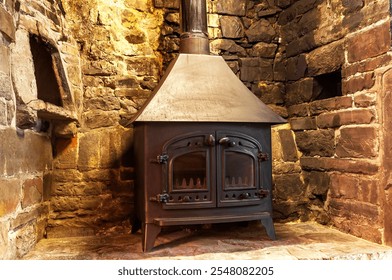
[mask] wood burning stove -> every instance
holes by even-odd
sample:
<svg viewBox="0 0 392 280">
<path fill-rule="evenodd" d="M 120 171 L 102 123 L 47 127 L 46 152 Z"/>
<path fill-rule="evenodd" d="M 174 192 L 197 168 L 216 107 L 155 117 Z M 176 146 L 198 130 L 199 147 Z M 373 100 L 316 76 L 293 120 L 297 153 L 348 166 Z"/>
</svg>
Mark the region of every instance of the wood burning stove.
<svg viewBox="0 0 392 280">
<path fill-rule="evenodd" d="M 268 235 L 274 240 L 275 234 L 272 217 L 271 180 L 271 125 L 285 122 L 282 118 L 273 112 L 242 84 L 221 57 L 205 54 L 209 50 L 206 28 L 205 0 L 181 0 L 182 21 L 191 19 L 191 23 L 183 24 L 187 28 L 181 37 L 181 53 L 171 64 L 150 99 L 133 119 L 135 137 L 134 143 L 137 171 L 136 201 L 137 221 L 132 228 L 135 232 L 141 225 L 143 252 L 152 249 L 156 238 L 163 226 L 201 224 L 260 220 L 265 227 Z"/>
</svg>

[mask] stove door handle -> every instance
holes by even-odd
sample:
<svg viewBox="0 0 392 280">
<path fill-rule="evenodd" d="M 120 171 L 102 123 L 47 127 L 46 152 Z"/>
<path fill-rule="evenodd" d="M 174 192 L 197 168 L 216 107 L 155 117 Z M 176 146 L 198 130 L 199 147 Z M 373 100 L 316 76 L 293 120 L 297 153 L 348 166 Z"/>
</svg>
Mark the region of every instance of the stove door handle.
<svg viewBox="0 0 392 280">
<path fill-rule="evenodd" d="M 228 145 L 226 146 L 232 147 L 236 145 L 235 141 L 233 141 L 228 137 L 224 137 L 219 140 L 219 144 L 224 145 Z"/>
</svg>

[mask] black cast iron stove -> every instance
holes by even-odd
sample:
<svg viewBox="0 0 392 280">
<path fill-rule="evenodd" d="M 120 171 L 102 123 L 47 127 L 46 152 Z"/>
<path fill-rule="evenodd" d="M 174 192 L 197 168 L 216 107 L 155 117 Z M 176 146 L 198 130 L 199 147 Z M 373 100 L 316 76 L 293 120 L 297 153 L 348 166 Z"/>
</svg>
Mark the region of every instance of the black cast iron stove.
<svg viewBox="0 0 392 280">
<path fill-rule="evenodd" d="M 222 57 L 209 55 L 209 44 L 207 32 L 206 0 L 181 0 L 182 28 L 180 53 L 170 66 L 151 97 L 133 119 L 135 137 L 134 146 L 137 164 L 136 206 L 138 222 L 134 223 L 133 231 L 137 231 L 139 223 L 142 230 L 143 251 L 148 251 L 153 248 L 156 237 L 164 226 L 219 223 L 260 220 L 265 227 L 270 238 L 275 239 L 275 233 L 272 217 L 271 178 L 271 125 L 286 122 L 260 101 L 237 77 L 227 65 Z"/>
</svg>

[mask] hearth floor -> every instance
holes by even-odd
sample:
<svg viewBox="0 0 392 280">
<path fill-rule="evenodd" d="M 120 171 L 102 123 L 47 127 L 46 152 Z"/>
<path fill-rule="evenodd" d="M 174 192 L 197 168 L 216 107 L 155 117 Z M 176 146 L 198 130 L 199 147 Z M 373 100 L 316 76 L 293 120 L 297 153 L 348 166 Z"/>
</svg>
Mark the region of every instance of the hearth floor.
<svg viewBox="0 0 392 280">
<path fill-rule="evenodd" d="M 263 227 L 257 223 L 250 223 L 249 225 L 227 224 L 209 227 L 188 229 L 164 230 L 157 239 L 155 248 L 151 252 L 143 253 L 141 249 L 141 233 L 131 234 L 129 228 L 119 227 L 114 227 L 94 236 L 42 239 L 23 259 L 28 260 L 100 260 L 104 259 L 117 260 L 144 260 L 148 259 L 199 260 L 291 260 L 326 260 L 392 259 L 392 248 L 367 241 L 341 232 L 335 229 L 314 223 L 297 223 L 275 224 L 277 238 L 274 242 L 268 238 Z"/>
</svg>

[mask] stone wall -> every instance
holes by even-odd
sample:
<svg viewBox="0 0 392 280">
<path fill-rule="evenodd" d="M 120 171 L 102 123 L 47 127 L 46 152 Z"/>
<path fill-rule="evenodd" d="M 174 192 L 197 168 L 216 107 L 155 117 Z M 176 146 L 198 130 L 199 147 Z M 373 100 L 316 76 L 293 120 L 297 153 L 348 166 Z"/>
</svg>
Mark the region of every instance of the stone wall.
<svg viewBox="0 0 392 280">
<path fill-rule="evenodd" d="M 80 90 L 79 59 L 75 56 L 75 44 L 64 37 L 66 32 L 62 27 L 62 15 L 59 6 L 51 0 L 35 2 L 27 1 L 4 0 L 0 2 L 0 259 L 11 259 L 21 257 L 31 249 L 39 240 L 45 236 L 50 207 L 51 185 L 53 169 L 53 161 L 56 156 L 53 147 L 57 137 L 69 136 L 64 129 L 75 124 Z M 36 86 L 36 75 L 29 39 L 33 36 L 47 42 L 56 49 L 57 64 L 58 68 L 64 76 L 63 91 L 63 107 L 58 107 L 39 99 L 39 92 Z M 72 69 L 76 69 L 72 75 Z"/>
<path fill-rule="evenodd" d="M 279 138 L 293 147 L 291 155 L 286 155 L 291 151 L 284 148 L 282 159 L 286 162 L 300 163 L 300 168 L 292 168 L 283 174 L 275 174 L 276 184 L 277 204 L 282 206 L 282 212 L 292 212 L 296 218 L 299 214 L 298 207 L 302 202 L 303 214 L 300 219 L 314 218 L 323 223 L 329 223 L 344 231 L 379 243 L 383 241 L 383 188 L 380 184 L 382 151 L 382 116 L 378 102 L 382 89 L 377 71 L 390 63 L 390 32 L 389 1 L 327 1 L 306 0 L 294 2 L 280 13 L 278 21 L 282 43 L 282 62 L 286 67 L 286 89 L 284 97 L 292 130 L 279 130 Z M 320 93 L 320 76 L 341 70 L 341 93 L 326 99 L 318 97 Z M 300 156 L 296 156 L 295 145 Z M 289 187 L 290 193 L 284 192 Z"/>
<path fill-rule="evenodd" d="M 130 119 L 146 100 L 156 85 L 161 74 L 161 55 L 158 51 L 162 20 L 162 12 L 154 8 L 152 0 L 146 1 L 122 0 L 111 2 L 101 0 L 83 1 L 62 0 L 65 16 L 73 36 L 79 45 L 83 86 L 82 110 L 80 118 L 80 125 L 74 138 L 57 141 L 56 148 L 60 151 L 54 162 L 54 175 L 53 180 L 50 217 L 47 231 L 49 237 L 93 234 L 105 227 L 128 225 L 133 212 L 134 201 L 133 197 L 134 171 L 131 152 L 132 138 L 132 129 L 129 124 Z"/>
</svg>

